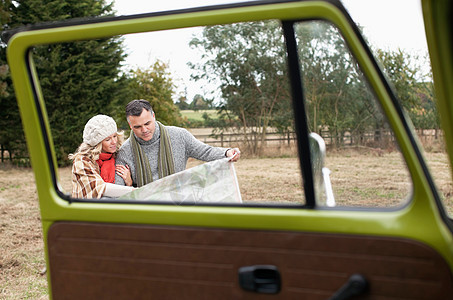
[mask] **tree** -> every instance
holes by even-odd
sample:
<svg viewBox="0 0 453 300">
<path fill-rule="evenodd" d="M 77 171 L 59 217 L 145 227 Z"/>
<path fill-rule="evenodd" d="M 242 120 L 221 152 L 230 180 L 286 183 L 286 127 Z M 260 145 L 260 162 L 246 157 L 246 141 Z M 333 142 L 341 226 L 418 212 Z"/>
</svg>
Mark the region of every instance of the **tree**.
<svg viewBox="0 0 453 300">
<path fill-rule="evenodd" d="M 5 158 L 3 153 L 8 152 L 9 159 L 12 161 L 14 157 L 19 157 L 26 156 L 26 146 L 24 142 L 24 137 L 17 104 L 15 98 L 8 65 L 6 59 L 6 44 L 0 41 L 0 141 L 1 161 L 3 162 Z M 0 21 L 2 29 L 8 29 L 8 25 L 11 21 L 11 10 L 13 6 L 11 1 L 7 0 L 0 1 Z"/>
<path fill-rule="evenodd" d="M 8 152 L 8 158 L 12 161 L 14 157 L 21 157 L 26 156 L 26 147 L 24 143 L 24 137 L 17 104 L 14 97 L 14 93 L 11 82 L 11 79 L 9 75 L 8 65 L 4 62 L 0 62 L 0 140 L 1 162 L 5 161 L 4 152 Z"/>
<path fill-rule="evenodd" d="M 109 114 L 115 109 L 110 103 L 117 103 L 116 99 L 124 94 L 126 79 L 120 75 L 120 64 L 124 59 L 122 47 L 122 40 L 118 38 L 107 38 L 98 40 L 82 41 L 38 46 L 33 48 L 33 55 L 50 122 L 57 158 L 59 165 L 68 164 L 67 155 L 75 150 L 82 140 L 82 133 L 86 121 L 94 115 L 100 113 Z M 13 28 L 24 25 L 47 21 L 63 20 L 73 18 L 112 15 L 112 4 L 106 4 L 104 0 L 77 0 L 55 1 L 33 0 L 18 0 L 8 7 L 11 14 L 11 21 L 7 24 L 7 28 Z"/>
<path fill-rule="evenodd" d="M 362 136 L 365 132 L 374 130 L 374 143 L 386 146 L 381 132 L 389 131 L 389 126 L 384 117 L 377 102 L 361 72 L 357 63 L 350 54 L 348 49 L 337 29 L 325 22 L 313 22 L 296 24 L 296 33 L 298 40 L 300 62 L 311 129 L 315 131 L 322 130 L 328 130 L 335 145 L 342 146 L 345 132 L 349 132 L 354 136 Z M 417 127 L 430 126 L 437 126 L 438 122 L 435 116 L 433 101 L 432 80 L 423 74 L 419 58 L 410 55 L 402 50 L 392 51 L 385 51 L 377 49 L 377 56 L 381 60 L 384 71 L 395 88 L 396 93 L 402 105 L 409 113 Z M 362 141 L 355 139 L 358 143 Z"/>
<path fill-rule="evenodd" d="M 412 56 L 401 49 L 394 51 L 386 51 L 379 49 L 377 51 L 377 55 L 382 64 L 385 73 L 394 87 L 398 98 L 403 107 L 408 111 L 413 107 L 419 105 L 419 98 L 417 94 L 417 88 L 420 82 L 418 75 L 420 68 L 415 65 Z"/>
<path fill-rule="evenodd" d="M 420 88 L 418 95 L 420 102 L 420 106 L 411 109 L 410 114 L 412 121 L 416 129 L 433 129 L 436 131 L 435 135 L 437 139 L 437 132 L 440 128 L 440 117 L 435 102 L 433 82 L 424 82 L 419 84 Z"/>
<path fill-rule="evenodd" d="M 190 43 L 191 47 L 199 49 L 204 52 L 201 64 L 191 64 L 192 68 L 199 72 L 192 77 L 196 79 L 203 78 L 211 82 L 217 82 L 221 92 L 222 98 L 219 106 L 220 118 L 225 127 L 219 128 L 220 131 L 231 129 L 242 132 L 249 152 L 253 154 L 259 154 L 264 144 L 267 131 L 274 124 L 275 116 L 280 113 L 285 114 L 289 112 L 285 109 L 290 100 L 286 68 L 286 61 L 284 41 L 279 23 L 275 21 L 240 23 L 227 25 L 206 27 L 200 38 L 193 38 Z M 282 120 L 290 120 L 293 118 L 282 118 Z"/>
<path fill-rule="evenodd" d="M 188 100 L 186 95 L 181 95 L 183 96 L 180 96 L 175 104 L 176 104 L 180 111 L 181 110 L 185 110 L 189 109 L 189 104 L 187 103 L 187 99 Z"/>
<path fill-rule="evenodd" d="M 206 109 L 210 108 L 210 102 L 212 102 L 213 101 L 206 100 L 202 95 L 198 94 L 196 94 L 193 99 L 193 100 L 189 106 L 189 109 L 196 110 L 194 111 Z"/>
<path fill-rule="evenodd" d="M 199 65 L 192 64 L 192 68 L 200 72 L 193 79 L 203 78 L 216 85 L 221 91 L 222 98 L 219 108 L 221 114 L 218 131 L 233 128 L 242 132 L 249 147 L 248 151 L 258 153 L 270 126 L 282 133 L 293 129 L 291 104 L 288 89 L 287 69 L 282 35 L 280 26 L 276 21 L 244 23 L 209 27 L 204 29 L 202 37 L 191 40 L 191 46 L 203 50 L 202 61 Z M 319 21 L 294 23 L 306 106 L 310 130 L 319 133 L 328 129 L 333 146 L 343 146 L 345 135 L 360 136 L 353 141 L 362 144 L 362 136 L 369 131 L 374 131 L 374 145 L 384 146 L 388 140 L 383 138 L 382 132 L 387 132 L 389 127 L 377 101 L 338 29 L 327 22 Z M 389 74 L 403 105 L 413 117 L 419 117 L 418 126 L 435 126 L 426 124 L 438 124 L 435 114 L 431 114 L 433 107 L 431 85 L 422 83 L 419 66 L 414 65 L 411 57 L 402 51 L 391 53 L 379 51 L 385 71 Z"/>
<path fill-rule="evenodd" d="M 382 63 L 384 71 L 393 85 L 398 99 L 409 115 L 414 124 L 415 128 L 420 129 L 440 129 L 440 124 L 439 117 L 435 103 L 433 80 L 431 69 L 425 75 L 422 67 L 422 63 L 427 63 L 426 60 L 416 55 L 412 55 L 400 49 L 396 51 L 388 51 L 378 50 L 377 54 Z"/>
<path fill-rule="evenodd" d="M 360 72 L 357 64 L 351 55 L 341 35 L 336 28 L 326 22 L 318 21 L 299 23 L 295 26 L 295 30 L 298 43 L 299 60 L 302 73 L 310 130 L 319 133 L 324 130 L 328 130 L 331 137 L 332 146 L 342 146 L 346 132 L 360 133 L 365 131 L 379 114 L 373 98 Z"/>
<path fill-rule="evenodd" d="M 134 99 L 147 99 L 151 104 L 158 120 L 164 124 L 169 125 L 180 125 L 182 122 L 178 107 L 174 103 L 172 97 L 173 96 L 175 87 L 172 80 L 166 64 L 158 60 L 147 69 L 143 69 L 139 68 L 130 72 L 129 94 L 129 98 L 127 102 Z"/>
<path fill-rule="evenodd" d="M 12 6 L 12 1 L 10 0 L 2 0 L 0 3 L 0 24 L 3 30 L 7 28 L 6 24 L 8 24 L 11 20 L 11 14 L 10 10 Z"/>
</svg>

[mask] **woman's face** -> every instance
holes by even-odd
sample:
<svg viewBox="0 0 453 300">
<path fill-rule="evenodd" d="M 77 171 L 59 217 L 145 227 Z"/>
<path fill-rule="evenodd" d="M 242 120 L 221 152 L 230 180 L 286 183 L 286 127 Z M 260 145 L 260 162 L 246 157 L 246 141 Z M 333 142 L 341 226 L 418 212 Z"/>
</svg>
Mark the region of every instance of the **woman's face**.
<svg viewBox="0 0 453 300">
<path fill-rule="evenodd" d="M 105 138 L 102 142 L 102 152 L 114 153 L 117 149 L 117 144 L 118 138 L 117 133 L 115 133 Z"/>
</svg>

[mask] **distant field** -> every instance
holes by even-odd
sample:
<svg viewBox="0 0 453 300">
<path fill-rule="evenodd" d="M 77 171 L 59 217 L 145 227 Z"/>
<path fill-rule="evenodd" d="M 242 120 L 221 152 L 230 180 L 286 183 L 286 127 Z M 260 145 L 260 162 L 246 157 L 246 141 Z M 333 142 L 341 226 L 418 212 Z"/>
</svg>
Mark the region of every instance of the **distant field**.
<svg viewBox="0 0 453 300">
<path fill-rule="evenodd" d="M 215 110 L 200 110 L 196 111 L 192 110 L 181 110 L 181 115 L 184 117 L 188 117 L 186 118 L 195 120 L 199 121 L 203 121 L 204 120 L 202 116 L 203 116 L 204 113 L 207 113 L 211 119 L 215 119 L 218 118 L 217 111 Z"/>
<path fill-rule="evenodd" d="M 31 169 L 5 167 L 0 164 L 0 248 L 3 252 L 0 256 L 0 299 L 48 299 L 41 220 L 34 176 Z M 403 180 L 394 180 L 407 178 L 398 153 L 369 154 L 344 151 L 331 153 L 327 158 L 327 165 L 332 172 L 331 177 L 338 204 L 366 206 L 390 206 L 400 203 L 410 195 L 411 185 Z M 298 160 L 295 156 L 284 158 L 241 158 L 235 165 L 241 193 L 244 202 L 291 203 L 303 202 L 303 193 Z M 453 217 L 453 192 L 447 155 L 441 153 L 427 153 L 426 156 L 447 210 Z M 71 167 L 59 169 L 60 182 L 65 191 L 71 191 Z M 192 167 L 200 162 L 191 160 L 188 167 Z M 371 180 L 361 180 L 368 177 Z"/>
</svg>

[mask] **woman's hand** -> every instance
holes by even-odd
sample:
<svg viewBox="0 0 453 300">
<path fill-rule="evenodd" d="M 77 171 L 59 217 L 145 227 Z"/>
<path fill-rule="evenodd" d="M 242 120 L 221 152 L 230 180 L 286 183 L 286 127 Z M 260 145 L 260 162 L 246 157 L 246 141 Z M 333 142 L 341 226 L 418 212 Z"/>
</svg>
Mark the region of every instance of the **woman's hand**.
<svg viewBox="0 0 453 300">
<path fill-rule="evenodd" d="M 124 181 L 127 186 L 132 186 L 132 181 L 130 169 L 128 165 L 124 166 L 125 165 L 116 165 L 116 172 L 119 176 L 123 178 Z"/>
</svg>

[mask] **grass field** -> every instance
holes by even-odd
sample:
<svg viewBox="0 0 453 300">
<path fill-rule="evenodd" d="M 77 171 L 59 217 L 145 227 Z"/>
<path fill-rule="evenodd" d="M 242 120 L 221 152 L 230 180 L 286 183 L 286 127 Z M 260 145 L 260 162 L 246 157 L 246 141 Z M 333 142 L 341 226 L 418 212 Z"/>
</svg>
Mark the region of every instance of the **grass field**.
<svg viewBox="0 0 453 300">
<path fill-rule="evenodd" d="M 47 284 L 44 270 L 45 265 L 40 216 L 33 172 L 29 169 L 19 169 L 0 165 L 0 299 L 47 299 Z M 340 204 L 347 205 L 386 206 L 398 204 L 410 194 L 410 184 L 405 180 L 407 175 L 396 152 L 374 155 L 351 152 L 334 153 L 328 157 L 327 164 L 332 171 L 332 183 L 335 187 L 335 193 Z M 298 163 L 296 158 L 288 157 L 286 158 L 243 158 L 235 165 L 242 195 L 244 201 L 269 201 L 281 203 L 299 201 L 303 201 Z M 451 214 L 453 189 L 446 155 L 441 153 L 428 153 L 427 158 L 446 205 Z M 61 184 L 65 190 L 70 190 L 71 182 L 71 168 L 61 168 L 60 172 Z M 360 180 L 367 176 L 371 180 Z M 198 163 L 191 162 L 190 167 Z M 404 180 L 394 180 L 399 177 Z"/>
<path fill-rule="evenodd" d="M 184 117 L 188 117 L 186 118 L 195 120 L 199 121 L 203 121 L 204 120 L 202 116 L 203 116 L 204 113 L 207 113 L 211 119 L 215 119 L 218 117 L 217 114 L 216 110 L 200 110 L 196 111 L 192 110 L 181 110 L 181 115 Z"/>
</svg>

